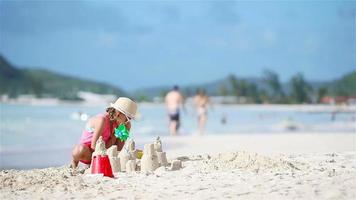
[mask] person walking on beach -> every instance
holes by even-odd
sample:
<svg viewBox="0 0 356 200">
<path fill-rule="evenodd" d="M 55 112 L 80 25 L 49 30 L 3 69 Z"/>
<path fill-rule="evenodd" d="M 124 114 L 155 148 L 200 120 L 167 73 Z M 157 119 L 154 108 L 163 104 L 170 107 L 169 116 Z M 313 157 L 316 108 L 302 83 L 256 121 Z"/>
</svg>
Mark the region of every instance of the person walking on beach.
<svg viewBox="0 0 356 200">
<path fill-rule="evenodd" d="M 183 96 L 182 95 L 179 90 L 179 88 L 178 86 L 174 86 L 173 88 L 174 89 L 167 93 L 167 94 L 165 98 L 165 102 L 169 119 L 169 126 L 170 134 L 173 135 L 177 135 L 178 130 L 180 125 L 180 107 L 183 106 L 184 100 Z"/>
<path fill-rule="evenodd" d="M 195 97 L 194 98 L 194 103 L 196 107 L 198 116 L 198 126 L 200 135 L 203 135 L 204 133 L 205 126 L 207 119 L 207 111 L 209 103 L 209 98 L 206 94 L 204 90 L 200 89 L 198 89 Z"/>
<path fill-rule="evenodd" d="M 137 104 L 129 98 L 123 97 L 119 97 L 115 103 L 111 103 L 109 107 L 107 108 L 105 113 L 102 113 L 89 119 L 84 130 L 83 129 L 82 135 L 78 144 L 73 148 L 71 166 L 74 170 L 78 165 L 79 161 L 85 164 L 91 164 L 92 153 L 94 152 L 96 143 L 101 135 L 107 149 L 113 145 L 117 145 L 117 149 L 121 150 L 125 142 L 118 138 L 114 135 L 115 129 L 119 126 L 123 124 L 127 130 L 131 130 L 131 119 L 135 119 L 137 110 Z"/>
</svg>

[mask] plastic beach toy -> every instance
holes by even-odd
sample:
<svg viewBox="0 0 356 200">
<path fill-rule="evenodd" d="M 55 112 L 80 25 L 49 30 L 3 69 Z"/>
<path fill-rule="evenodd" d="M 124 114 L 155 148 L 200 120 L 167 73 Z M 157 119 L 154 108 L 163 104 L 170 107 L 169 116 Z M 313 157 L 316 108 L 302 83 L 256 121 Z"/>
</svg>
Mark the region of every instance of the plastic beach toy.
<svg viewBox="0 0 356 200">
<path fill-rule="evenodd" d="M 140 159 L 141 159 L 143 155 L 143 151 L 141 150 L 137 150 L 137 158 Z"/>
<path fill-rule="evenodd" d="M 113 172 L 111 166 L 110 161 L 107 155 L 96 155 L 98 156 L 93 156 L 91 168 L 91 173 L 94 174 L 102 174 L 105 176 L 110 177 L 114 177 L 113 174 Z"/>
<path fill-rule="evenodd" d="M 114 132 L 115 137 L 121 140 L 122 141 L 126 141 L 129 136 L 129 132 L 124 124 L 120 124 L 116 129 L 115 127 L 115 134 Z"/>
</svg>

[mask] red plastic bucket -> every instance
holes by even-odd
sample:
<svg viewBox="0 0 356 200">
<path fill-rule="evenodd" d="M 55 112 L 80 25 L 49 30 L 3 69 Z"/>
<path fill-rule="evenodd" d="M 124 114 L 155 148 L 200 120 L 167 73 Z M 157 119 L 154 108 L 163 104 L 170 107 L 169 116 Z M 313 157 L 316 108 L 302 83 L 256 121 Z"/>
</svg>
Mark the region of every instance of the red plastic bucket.
<svg viewBox="0 0 356 200">
<path fill-rule="evenodd" d="M 110 177 L 114 177 L 113 174 L 111 166 L 110 161 L 107 155 L 102 156 L 100 155 L 96 155 L 98 156 L 94 156 L 92 160 L 91 173 L 94 174 L 102 174 L 105 176 Z"/>
</svg>

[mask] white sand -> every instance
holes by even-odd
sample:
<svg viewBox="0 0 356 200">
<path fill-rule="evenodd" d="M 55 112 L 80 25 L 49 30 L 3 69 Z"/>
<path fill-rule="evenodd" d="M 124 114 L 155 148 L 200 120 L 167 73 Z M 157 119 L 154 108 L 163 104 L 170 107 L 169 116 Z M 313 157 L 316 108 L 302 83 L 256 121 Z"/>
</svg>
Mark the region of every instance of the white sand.
<svg viewBox="0 0 356 200">
<path fill-rule="evenodd" d="M 203 137 L 170 137 L 162 138 L 163 148 L 167 145 L 173 146 L 169 149 L 164 149 L 167 153 L 169 160 L 178 157 L 183 161 L 183 169 L 176 171 L 169 171 L 159 168 L 153 173 L 134 172 L 130 173 L 117 173 L 115 179 L 84 174 L 72 176 L 67 167 L 39 169 L 26 171 L 10 170 L 4 170 L 0 172 L 0 199 L 108 199 L 226 199 L 230 198 L 235 199 L 356 199 L 356 134 L 317 134 L 301 133 L 299 134 L 269 134 L 209 136 Z"/>
</svg>

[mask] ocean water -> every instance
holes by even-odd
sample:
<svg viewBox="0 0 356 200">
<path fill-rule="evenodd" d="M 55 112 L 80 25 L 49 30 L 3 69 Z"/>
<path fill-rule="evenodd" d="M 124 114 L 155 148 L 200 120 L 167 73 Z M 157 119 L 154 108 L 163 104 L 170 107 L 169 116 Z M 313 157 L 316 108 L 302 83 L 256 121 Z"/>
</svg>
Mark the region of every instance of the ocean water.
<svg viewBox="0 0 356 200">
<path fill-rule="evenodd" d="M 26 168 L 41 167 L 57 165 L 62 165 L 69 162 L 70 149 L 78 142 L 86 122 L 77 118 L 77 113 L 82 112 L 90 116 L 105 112 L 105 107 L 99 106 L 64 105 L 48 106 L 16 105 L 0 104 L 0 168 Z M 206 129 L 206 135 L 217 134 L 268 134 L 273 133 L 288 134 L 288 132 L 326 132 L 347 132 L 356 133 L 356 112 L 338 113 L 333 117 L 332 113 L 327 111 L 323 112 L 309 112 L 292 109 L 273 109 L 261 106 L 251 107 L 232 105 L 217 105 L 208 110 L 208 119 Z M 168 120 L 164 105 L 143 104 L 139 105 L 140 119 L 132 123 L 132 128 L 131 135 L 136 141 L 138 137 L 142 141 L 151 140 L 157 136 L 168 136 Z M 185 110 L 181 112 L 181 122 L 180 135 L 190 135 L 197 134 L 197 115 L 193 106 L 187 106 Z M 222 118 L 226 118 L 226 123 L 222 123 Z"/>
</svg>

